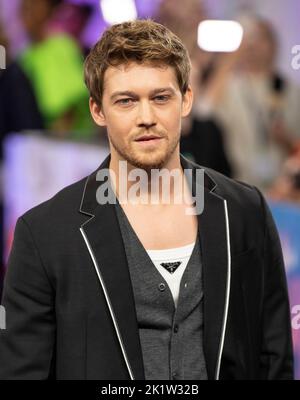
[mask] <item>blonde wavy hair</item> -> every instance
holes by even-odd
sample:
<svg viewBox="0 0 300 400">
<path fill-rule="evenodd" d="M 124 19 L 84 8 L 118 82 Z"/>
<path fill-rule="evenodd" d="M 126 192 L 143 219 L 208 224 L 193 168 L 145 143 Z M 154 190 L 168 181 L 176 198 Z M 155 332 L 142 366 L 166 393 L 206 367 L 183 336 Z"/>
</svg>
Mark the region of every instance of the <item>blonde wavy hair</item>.
<svg viewBox="0 0 300 400">
<path fill-rule="evenodd" d="M 109 66 L 117 66 L 131 62 L 144 63 L 148 63 L 159 66 L 166 65 L 174 68 L 181 93 L 185 93 L 189 84 L 191 66 L 191 62 L 186 48 L 180 39 L 166 27 L 150 19 L 137 20 L 113 25 L 104 32 L 101 38 L 93 47 L 87 57 L 84 64 L 84 77 L 85 83 L 93 99 L 101 108 L 104 84 L 104 73 Z"/>
</svg>

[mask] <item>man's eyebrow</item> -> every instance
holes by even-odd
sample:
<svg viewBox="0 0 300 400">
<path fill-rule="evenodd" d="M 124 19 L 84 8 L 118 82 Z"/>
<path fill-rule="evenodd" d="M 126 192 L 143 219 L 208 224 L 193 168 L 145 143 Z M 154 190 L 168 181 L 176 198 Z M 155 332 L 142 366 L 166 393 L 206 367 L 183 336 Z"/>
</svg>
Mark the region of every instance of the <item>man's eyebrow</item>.
<svg viewBox="0 0 300 400">
<path fill-rule="evenodd" d="M 129 96 L 135 98 L 139 97 L 138 96 L 135 92 L 129 91 L 116 91 L 118 92 L 114 92 L 110 97 L 111 100 L 114 100 L 116 97 L 121 96 Z M 171 94 L 175 94 L 175 90 L 173 88 L 169 87 L 161 87 L 163 88 L 158 88 L 153 90 L 150 92 L 150 96 L 153 96 L 159 93 L 167 91 L 171 93 Z"/>
<path fill-rule="evenodd" d="M 152 95 L 152 96 L 162 92 L 167 92 L 165 91 L 172 93 L 170 94 L 175 94 L 175 90 L 173 88 L 169 87 L 162 87 L 164 88 L 159 88 L 155 89 L 149 93 Z"/>
<path fill-rule="evenodd" d="M 137 95 L 133 92 L 129 91 L 116 91 L 118 92 L 114 92 L 110 97 L 111 101 L 112 100 L 119 96 L 126 96 L 135 97 L 136 99 Z"/>
</svg>

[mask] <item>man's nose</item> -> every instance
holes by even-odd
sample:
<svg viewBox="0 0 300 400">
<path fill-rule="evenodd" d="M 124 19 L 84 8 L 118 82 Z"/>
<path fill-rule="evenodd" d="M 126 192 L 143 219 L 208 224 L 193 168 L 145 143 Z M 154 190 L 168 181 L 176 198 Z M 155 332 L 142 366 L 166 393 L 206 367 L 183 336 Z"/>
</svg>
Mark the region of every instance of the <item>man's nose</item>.
<svg viewBox="0 0 300 400">
<path fill-rule="evenodd" d="M 156 120 L 154 111 L 149 101 L 141 101 L 138 108 L 137 123 L 138 126 L 142 126 L 148 128 L 154 125 L 156 125 Z"/>
</svg>

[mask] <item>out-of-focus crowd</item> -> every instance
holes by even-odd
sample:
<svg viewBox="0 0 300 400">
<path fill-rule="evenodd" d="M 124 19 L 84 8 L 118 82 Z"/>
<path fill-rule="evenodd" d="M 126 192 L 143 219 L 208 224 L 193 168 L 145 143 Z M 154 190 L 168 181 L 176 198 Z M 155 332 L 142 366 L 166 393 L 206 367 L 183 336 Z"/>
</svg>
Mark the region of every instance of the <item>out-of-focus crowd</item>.
<svg viewBox="0 0 300 400">
<path fill-rule="evenodd" d="M 161 5 L 157 19 L 167 25 L 183 39 L 189 50 L 193 67 L 192 80 L 195 96 L 193 112 L 183 133 L 183 150 L 187 149 L 201 165 L 209 158 L 210 166 L 237 179 L 256 186 L 272 199 L 288 201 L 299 203 L 300 199 L 300 88 L 279 72 L 276 68 L 280 42 L 280 32 L 276 32 L 270 22 L 253 14 L 243 14 L 238 19 L 244 30 L 243 40 L 238 50 L 231 53 L 212 53 L 201 50 L 197 44 L 197 29 L 199 22 L 208 18 L 204 8 L 197 0 L 186 2 L 175 1 L 176 8 L 173 0 L 164 0 Z M 203 123 L 207 129 L 204 144 L 202 135 Z M 222 164 L 217 163 L 223 158 Z M 197 158 L 199 150 L 201 155 Z"/>
<path fill-rule="evenodd" d="M 181 144 L 181 152 L 201 165 L 208 166 L 234 178 L 256 186 L 272 198 L 300 203 L 300 89 L 295 83 L 291 82 L 276 69 L 276 61 L 280 40 L 280 32 L 276 32 L 268 21 L 252 14 L 240 16 L 239 20 L 244 29 L 243 40 L 238 50 L 231 53 L 214 53 L 201 50 L 197 44 L 197 29 L 199 22 L 209 18 L 200 0 L 181 1 L 177 0 L 162 0 L 153 19 L 166 25 L 182 39 L 188 48 L 192 63 L 191 81 L 195 96 L 194 106 L 191 115 L 183 120 Z M 0 44 L 5 47 L 7 56 L 7 68 L 0 72 L 0 129 L 1 141 L 11 132 L 37 130 L 44 134 L 51 134 L 65 138 L 91 140 L 103 140 L 107 145 L 105 132 L 94 125 L 89 115 L 87 90 L 84 84 L 82 68 L 84 56 L 88 50 L 81 44 L 80 36 L 91 15 L 91 7 L 67 3 L 61 0 L 20 0 L 18 14 L 28 38 L 28 45 L 14 58 L 5 31 L 8 21 L 0 21 Z"/>
</svg>

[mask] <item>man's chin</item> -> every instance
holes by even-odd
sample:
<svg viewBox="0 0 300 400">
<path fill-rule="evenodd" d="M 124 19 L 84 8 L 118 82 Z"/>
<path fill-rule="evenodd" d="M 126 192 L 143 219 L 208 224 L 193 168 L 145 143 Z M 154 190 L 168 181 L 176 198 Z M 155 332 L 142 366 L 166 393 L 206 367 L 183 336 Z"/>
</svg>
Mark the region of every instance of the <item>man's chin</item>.
<svg viewBox="0 0 300 400">
<path fill-rule="evenodd" d="M 167 161 L 165 157 L 162 158 L 150 159 L 148 161 L 146 156 L 144 159 L 135 158 L 127 161 L 135 168 L 143 169 L 147 172 L 151 172 L 151 170 L 156 169 L 160 169 L 164 167 L 166 165 Z"/>
</svg>

